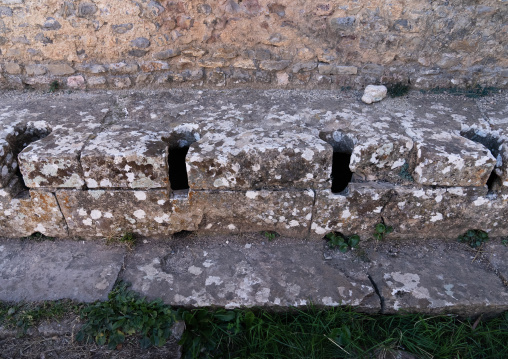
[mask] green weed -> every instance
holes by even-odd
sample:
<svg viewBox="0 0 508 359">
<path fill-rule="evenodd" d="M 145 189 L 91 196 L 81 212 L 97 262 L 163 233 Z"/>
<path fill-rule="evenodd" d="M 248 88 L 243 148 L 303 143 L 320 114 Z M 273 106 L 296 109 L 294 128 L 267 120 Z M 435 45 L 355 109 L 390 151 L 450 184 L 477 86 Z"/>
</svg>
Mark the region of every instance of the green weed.
<svg viewBox="0 0 508 359">
<path fill-rule="evenodd" d="M 78 341 L 89 342 L 93 340 L 99 345 L 107 344 L 112 350 L 125 341 L 126 336 L 137 335 L 141 337 L 140 344 L 143 349 L 152 346 L 161 346 L 165 344 L 171 333 L 171 328 L 176 319 L 174 311 L 169 306 L 165 305 L 159 300 L 149 302 L 128 290 L 128 284 L 120 283 L 108 294 L 108 301 L 95 303 L 82 310 L 81 317 L 87 320 L 76 337 Z"/>
<path fill-rule="evenodd" d="M 375 231 L 373 235 L 374 239 L 379 240 L 383 240 L 386 236 L 387 235 L 393 232 L 393 227 L 391 226 L 387 226 L 383 223 L 379 223 L 375 225 Z"/>
<path fill-rule="evenodd" d="M 360 241 L 360 237 L 355 234 L 348 237 L 343 235 L 340 233 L 329 232 L 326 236 L 327 239 L 329 239 L 328 244 L 329 248 L 338 248 L 340 252 L 344 253 L 348 251 L 349 249 L 357 247 Z"/>
<path fill-rule="evenodd" d="M 469 230 L 465 233 L 462 235 L 458 236 L 458 241 L 462 243 L 467 243 L 470 247 L 474 248 L 478 248 L 479 247 L 484 243 L 488 241 L 489 239 L 488 233 L 484 231 L 476 229 L 472 229 L 474 230 Z"/>
<path fill-rule="evenodd" d="M 21 333 L 25 333 L 27 329 L 36 325 L 45 320 L 58 320 L 72 313 L 78 313 L 80 305 L 68 300 L 64 300 L 62 301 L 49 301 L 30 303 L 0 303 L 0 326 L 3 326 L 14 329 L 16 328 L 21 330 Z"/>
<path fill-rule="evenodd" d="M 268 241 L 272 241 L 276 238 L 280 236 L 277 232 L 273 231 L 264 231 L 263 234 L 268 240 Z"/>
<path fill-rule="evenodd" d="M 118 243 L 126 245 L 128 249 L 133 249 L 136 243 L 136 238 L 135 234 L 129 232 L 119 237 L 117 236 L 111 236 L 106 239 L 106 244 L 111 244 Z"/>
<path fill-rule="evenodd" d="M 49 92 L 52 93 L 56 92 L 60 87 L 60 83 L 56 80 L 55 80 L 50 83 Z"/>
<path fill-rule="evenodd" d="M 22 240 L 42 241 L 53 241 L 56 239 L 53 237 L 45 236 L 45 235 L 39 232 L 36 232 L 31 235 L 26 237 L 23 237 Z"/>
</svg>

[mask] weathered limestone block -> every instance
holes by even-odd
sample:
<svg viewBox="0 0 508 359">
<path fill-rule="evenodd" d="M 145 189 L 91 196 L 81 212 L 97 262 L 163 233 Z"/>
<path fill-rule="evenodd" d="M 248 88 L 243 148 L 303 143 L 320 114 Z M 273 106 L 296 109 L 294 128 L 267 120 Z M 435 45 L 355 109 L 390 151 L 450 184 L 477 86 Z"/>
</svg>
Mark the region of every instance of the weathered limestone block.
<svg viewBox="0 0 508 359">
<path fill-rule="evenodd" d="M 201 244 L 173 241 L 165 248 L 151 244 L 139 246 L 126 263 L 125 269 L 120 276 L 122 280 L 132 283 L 132 289 L 145 295 L 151 299 L 160 298 L 167 304 L 179 306 L 221 306 L 229 309 L 240 307 L 263 306 L 276 307 L 305 306 L 311 303 L 318 306 L 330 306 L 350 305 L 367 312 L 379 312 L 380 302 L 368 278 L 366 271 L 356 260 L 354 264 L 351 256 L 342 254 L 328 261 L 323 260 L 322 243 L 311 242 L 301 243 L 287 242 L 285 237 L 271 243 L 262 243 L 256 239 L 246 244 L 237 236 L 228 236 L 229 244 L 208 242 L 205 252 Z"/>
<path fill-rule="evenodd" d="M 238 134 L 232 134 L 227 132 L 207 134 L 198 142 L 192 145 L 187 156 L 187 165 L 190 188 L 215 190 L 219 189 L 232 190 L 248 190 L 264 188 L 293 188 L 297 189 L 314 188 L 325 188 L 329 186 L 332 160 L 332 148 L 325 142 L 318 138 L 308 134 L 277 131 L 252 130 Z"/>
<path fill-rule="evenodd" d="M 85 184 L 80 160 L 81 150 L 88 139 L 92 137 L 101 125 L 101 121 L 109 110 L 99 108 L 84 112 L 73 111 L 73 113 L 67 114 L 66 123 L 54 126 L 51 134 L 39 141 L 33 142 L 20 153 L 18 157 L 20 169 L 26 185 L 31 188 L 45 187 L 50 188 L 62 187 L 69 188 L 80 188 Z"/>
<path fill-rule="evenodd" d="M 416 142 L 416 166 L 414 172 L 414 177 L 416 182 L 423 185 L 456 186 L 484 186 L 496 164 L 496 160 L 489 150 L 482 145 L 457 135 L 442 132 L 444 133 L 435 133 L 432 137 Z"/>
<path fill-rule="evenodd" d="M 381 181 L 400 182 L 404 180 L 404 176 L 400 174 L 404 168 L 408 169 L 410 164 L 414 161 L 412 157 L 412 152 L 414 144 L 411 138 L 403 135 L 386 133 L 381 136 L 377 135 L 370 137 L 363 137 L 357 142 L 351 155 L 350 170 L 358 176 L 368 181 L 373 181 L 377 180 Z"/>
<path fill-rule="evenodd" d="M 280 234 L 302 238 L 307 236 L 308 231 L 312 217 L 312 210 L 314 199 L 314 194 L 313 190 L 293 191 L 269 191 L 265 190 L 255 191 L 194 191 L 190 190 L 189 196 L 192 212 L 200 209 L 204 215 L 198 230 L 203 233 L 211 233 L 215 234 L 263 231 L 275 231 Z"/>
<path fill-rule="evenodd" d="M 368 255 L 372 263 L 371 277 L 383 299 L 383 313 L 409 312 L 434 313 L 459 313 L 463 315 L 477 315 L 481 313 L 495 314 L 504 311 L 508 308 L 508 291 L 496 274 L 477 261 L 472 262 L 476 253 L 466 250 L 462 250 L 458 244 L 453 248 L 449 248 L 450 244 L 434 244 L 430 249 L 425 246 L 406 246 L 395 254 L 369 250 Z"/>
<path fill-rule="evenodd" d="M 118 126 L 114 126 L 100 133 L 87 143 L 81 154 L 81 163 L 83 167 L 84 177 L 88 188 L 142 188 L 146 189 L 155 188 L 167 188 L 169 183 L 167 160 L 168 150 L 168 145 L 161 140 L 161 134 L 142 130 L 124 129 Z"/>
<path fill-rule="evenodd" d="M 191 231 L 196 229 L 202 215 L 200 208 L 194 208 L 191 213 L 187 196 L 169 196 L 168 190 L 158 189 L 152 190 L 90 190 L 86 191 L 74 190 L 58 190 L 56 194 L 69 228 L 69 235 L 85 238 L 107 237 L 118 237 L 130 232 L 146 236 L 161 237 L 183 230 Z"/>
<path fill-rule="evenodd" d="M 29 236 L 35 232 L 39 232 L 47 236 L 54 237 L 62 237 L 67 236 L 67 230 L 65 222 L 54 193 L 49 192 L 33 190 L 28 191 L 24 189 L 18 177 L 14 177 L 10 182 L 8 186 L 0 190 L 0 227 L 2 230 L 2 236 L 9 237 L 20 237 Z"/>
<path fill-rule="evenodd" d="M 467 188 L 455 187 L 434 189 L 430 188 L 400 187 L 396 186 L 394 190 L 394 195 L 383 211 L 383 217 L 386 223 L 394 227 L 394 232 L 389 236 L 405 238 L 414 238 L 415 236 L 427 238 L 454 238 L 473 227 L 482 227 L 484 223 L 481 217 L 493 216 L 499 220 L 502 213 L 496 213 L 492 210 L 486 211 L 484 200 L 491 203 L 491 200 L 486 199 L 487 187 L 473 188 Z M 481 204 L 482 208 L 478 208 L 477 204 Z M 498 223 L 502 226 L 505 224 Z"/>
<path fill-rule="evenodd" d="M 350 183 L 347 195 L 334 194 L 329 190 L 316 191 L 316 201 L 313 214 L 310 235 L 311 238 L 320 239 L 330 232 L 340 232 L 346 235 L 358 234 L 361 235 L 371 235 L 376 224 L 380 222 L 384 207 L 389 200 L 393 192 L 393 186 L 387 184 L 369 183 Z"/>
</svg>

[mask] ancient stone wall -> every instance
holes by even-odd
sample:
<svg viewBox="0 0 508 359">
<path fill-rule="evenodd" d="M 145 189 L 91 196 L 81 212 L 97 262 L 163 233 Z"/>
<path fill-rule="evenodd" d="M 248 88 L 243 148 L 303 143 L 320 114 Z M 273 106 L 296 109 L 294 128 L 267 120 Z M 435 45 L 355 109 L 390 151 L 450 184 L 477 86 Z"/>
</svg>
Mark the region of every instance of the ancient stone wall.
<svg viewBox="0 0 508 359">
<path fill-rule="evenodd" d="M 400 83 L 422 89 L 437 88 L 508 87 L 508 0 L 396 0 L 388 2 L 376 0 L 317 1 L 311 0 L 190 0 L 186 1 L 110 0 L 0 0 L 0 87 L 5 88 L 22 88 L 26 86 L 48 88 L 56 79 L 62 87 L 79 88 L 109 88 L 197 86 L 224 87 L 246 86 L 251 87 L 338 88 L 345 87 L 360 88 L 369 83 Z"/>
</svg>

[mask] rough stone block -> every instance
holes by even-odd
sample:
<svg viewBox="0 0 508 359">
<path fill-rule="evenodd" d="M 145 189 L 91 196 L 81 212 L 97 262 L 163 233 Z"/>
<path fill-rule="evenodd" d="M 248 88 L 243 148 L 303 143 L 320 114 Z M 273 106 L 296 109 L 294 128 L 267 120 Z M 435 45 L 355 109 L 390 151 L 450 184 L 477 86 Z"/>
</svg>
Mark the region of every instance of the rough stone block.
<svg viewBox="0 0 508 359">
<path fill-rule="evenodd" d="M 459 313 L 464 316 L 477 315 L 481 313 L 494 314 L 500 313 L 508 308 L 508 292 L 498 277 L 478 262 L 472 262 L 475 252 L 460 249 L 458 244 L 449 249 L 449 244 L 434 244 L 432 249 L 427 246 L 406 246 L 396 253 L 384 253 L 380 251 L 369 251 L 368 255 L 373 265 L 370 274 L 373 281 L 376 285 L 383 300 L 383 313 L 409 312 L 432 313 Z"/>
<path fill-rule="evenodd" d="M 262 231 L 275 231 L 280 234 L 301 238 L 307 236 L 311 220 L 314 195 L 313 190 L 295 191 L 271 191 L 262 190 L 258 191 L 190 191 L 189 196 L 192 211 L 202 210 L 203 219 L 199 225 L 199 231 L 205 233 L 236 233 Z"/>
<path fill-rule="evenodd" d="M 414 174 L 415 181 L 423 185 L 456 186 L 484 186 L 496 163 L 496 159 L 492 155 L 489 150 L 482 145 L 460 136 L 448 133 L 436 133 L 430 138 L 426 139 L 422 142 L 416 142 L 416 149 L 417 153 Z"/>
<path fill-rule="evenodd" d="M 372 235 L 375 225 L 381 221 L 383 210 L 393 194 L 393 186 L 387 184 L 371 183 L 351 183 L 347 191 L 346 195 L 332 193 L 331 190 L 321 190 L 317 191 L 310 233 L 310 238 L 320 239 L 330 232 L 339 232 L 345 235 L 357 234 L 363 236 L 368 236 Z"/>
<path fill-rule="evenodd" d="M 50 192 L 32 190 L 28 191 L 24 189 L 19 178 L 15 176 L 10 182 L 8 186 L 0 190 L 0 227 L 2 230 L 2 236 L 19 238 L 32 235 L 33 233 L 38 232 L 51 237 L 64 237 L 68 235 L 65 222 L 54 194 Z"/>
<path fill-rule="evenodd" d="M 228 190 L 239 189 L 247 190 L 265 188 L 325 188 L 329 186 L 332 160 L 332 149 L 327 143 L 316 137 L 308 134 L 277 131 L 254 130 L 238 134 L 224 133 L 211 133 L 205 136 L 198 142 L 192 145 L 187 156 L 187 167 L 190 189 L 224 189 Z"/>
<path fill-rule="evenodd" d="M 7 73 L 12 74 L 21 74 L 22 70 L 19 64 L 18 64 L 14 62 L 6 62 L 8 63 L 4 63 L 4 68 Z"/>
<path fill-rule="evenodd" d="M 208 243 L 204 252 L 202 246 L 187 242 L 183 245 L 169 241 L 170 247 L 163 248 L 150 244 L 138 246 L 134 255 L 126 261 L 125 269 L 121 275 L 122 280 L 132 283 L 132 289 L 145 295 L 150 299 L 161 298 L 165 303 L 176 306 L 216 306 L 229 308 L 260 306 L 279 307 L 316 305 L 326 307 L 345 305 L 353 306 L 362 311 L 376 312 L 381 308 L 378 299 L 364 269 L 348 256 L 337 257 L 329 261 L 323 261 L 322 243 L 289 243 L 285 245 L 277 245 L 286 242 L 284 238 L 279 238 L 273 243 L 261 244 L 260 240 L 244 243 L 237 243 L 242 239 L 230 236 L 228 243 L 222 238 L 220 244 Z"/>
<path fill-rule="evenodd" d="M 61 76 L 70 75 L 74 73 L 75 73 L 75 71 L 72 67 L 67 64 L 47 64 L 45 66 L 50 74 L 54 76 Z"/>
<path fill-rule="evenodd" d="M 70 235 L 85 238 L 109 238 L 120 237 L 128 232 L 153 237 L 165 237 L 173 233 L 184 230 L 191 231 L 196 230 L 202 216 L 200 208 L 189 209 L 189 202 L 186 195 L 181 196 L 175 195 L 169 196 L 168 190 L 159 189 L 157 190 L 142 190 L 138 191 L 130 190 L 90 190 L 86 191 L 74 190 L 60 190 L 55 193 L 68 226 Z"/>
<path fill-rule="evenodd" d="M 124 129 L 119 126 L 114 126 L 98 134 L 87 143 L 81 154 L 81 163 L 83 167 L 84 177 L 88 188 L 142 188 L 146 189 L 155 188 L 167 188 L 169 183 L 167 159 L 168 153 L 168 144 L 162 141 L 160 134 L 141 130 Z"/>
<path fill-rule="evenodd" d="M 0 273 L 9 273 L 9 276 L 0 276 L 0 301 L 25 301 L 32 302 L 46 300 L 70 299 L 82 302 L 92 302 L 100 300 L 106 300 L 113 286 L 122 267 L 125 249 L 117 247 L 109 247 L 91 242 L 61 241 L 46 241 L 42 242 L 24 241 L 0 241 Z"/>
<path fill-rule="evenodd" d="M 329 64 L 319 64 L 318 66 L 318 70 L 320 74 L 325 75 L 356 75 L 358 70 L 357 67 L 353 66 L 344 66 Z"/>
</svg>

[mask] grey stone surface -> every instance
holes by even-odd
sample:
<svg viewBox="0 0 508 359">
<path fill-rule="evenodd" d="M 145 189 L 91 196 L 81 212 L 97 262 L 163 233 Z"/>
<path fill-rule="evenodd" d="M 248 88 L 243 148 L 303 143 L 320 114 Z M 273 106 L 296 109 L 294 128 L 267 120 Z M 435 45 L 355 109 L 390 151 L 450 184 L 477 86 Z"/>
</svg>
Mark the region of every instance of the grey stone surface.
<svg viewBox="0 0 508 359">
<path fill-rule="evenodd" d="M 238 238 L 228 237 L 219 244 L 196 245 L 186 240 L 171 242 L 164 248 L 159 245 L 148 244 L 138 248 L 128 260 L 121 278 L 132 283 L 132 289 L 146 295 L 150 298 L 162 298 L 164 302 L 172 305 L 193 306 L 220 306 L 228 308 L 259 306 L 280 307 L 313 305 L 326 306 L 351 305 L 361 310 L 375 312 L 379 310 L 380 303 L 368 278 L 365 271 L 361 265 L 355 266 L 351 256 L 341 256 L 328 260 L 323 259 L 322 243 L 284 243 L 285 238 L 279 238 L 273 243 L 263 243 L 259 240 L 238 243 Z"/>
<path fill-rule="evenodd" d="M 31 301 L 69 299 L 85 302 L 92 302 L 98 300 L 105 300 L 115 281 L 122 266 L 125 250 L 118 247 L 107 247 L 98 243 L 79 241 L 46 241 L 42 242 L 11 240 L 0 240 L 0 301 Z"/>
<path fill-rule="evenodd" d="M 432 313 L 459 313 L 463 315 L 473 315 L 481 313 L 490 314 L 500 313 L 508 309 L 508 291 L 498 276 L 477 261 L 472 262 L 477 252 L 469 249 L 464 244 L 462 249 L 459 244 L 434 242 L 426 245 L 406 246 L 394 251 L 368 251 L 368 255 L 372 263 L 369 273 L 377 287 L 382 298 L 384 313 L 393 313 L 401 311 Z"/>
<path fill-rule="evenodd" d="M 497 240 L 492 240 L 485 246 L 484 252 L 487 257 L 489 262 L 492 266 L 498 273 L 504 281 L 505 285 L 508 285 L 508 244 L 502 244 Z"/>
</svg>

